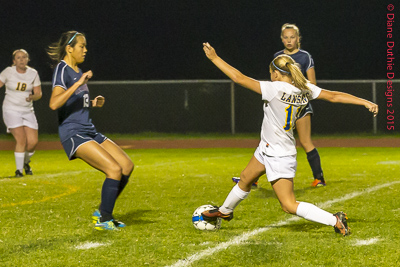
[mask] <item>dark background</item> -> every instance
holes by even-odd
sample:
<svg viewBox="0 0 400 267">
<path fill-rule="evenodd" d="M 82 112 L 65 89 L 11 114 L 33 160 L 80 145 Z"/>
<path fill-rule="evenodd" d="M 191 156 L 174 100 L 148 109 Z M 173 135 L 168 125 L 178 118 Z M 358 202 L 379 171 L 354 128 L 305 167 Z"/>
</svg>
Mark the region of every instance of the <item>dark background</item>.
<svg viewBox="0 0 400 267">
<path fill-rule="evenodd" d="M 279 37 L 281 26 L 285 23 L 295 23 L 300 29 L 302 37 L 302 49 L 308 50 L 314 58 L 317 80 L 366 79 L 386 79 L 386 36 L 388 4 L 395 5 L 394 31 L 396 58 L 400 44 L 397 17 L 400 12 L 400 4 L 388 1 L 217 1 L 156 1 L 150 0 L 116 1 L 20 1 L 2 0 L 0 11 L 2 39 L 0 43 L 0 71 L 11 64 L 11 54 L 16 49 L 25 48 L 30 54 L 30 65 L 38 70 L 42 81 L 51 81 L 52 71 L 45 47 L 59 39 L 62 32 L 76 30 L 86 34 L 88 49 L 86 60 L 80 67 L 83 71 L 92 70 L 94 75 L 91 81 L 124 80 L 228 79 L 205 57 L 202 47 L 202 42 L 210 42 L 222 58 L 248 76 L 262 80 L 269 80 L 268 66 L 274 53 L 284 48 Z M 98 130 L 102 132 L 132 133 L 145 131 L 174 132 L 230 132 L 230 86 L 205 84 L 157 85 L 97 85 L 89 83 L 92 97 L 100 93 L 107 98 L 105 107 L 90 113 Z M 333 133 L 372 132 L 372 116 L 362 108 L 314 101 L 313 133 Z M 236 132 L 258 132 L 262 121 L 262 103 L 258 95 L 236 85 Z M 35 110 L 40 127 L 40 133 L 57 133 L 57 113 L 47 108 L 52 87 L 43 84 L 43 99 L 35 103 Z M 371 84 L 318 84 L 324 88 L 348 92 L 367 99 L 372 100 Z M 379 84 L 377 98 L 380 109 L 378 120 L 378 132 L 387 133 L 385 84 Z M 398 118 L 400 98 L 395 94 L 395 118 Z M 0 124 L 0 132 L 5 133 L 4 124 Z M 400 89 L 399 82 L 394 87 Z M 1 92 L 0 101 L 5 96 Z"/>
<path fill-rule="evenodd" d="M 386 75 L 386 18 L 388 1 L 240 1 L 156 1 L 152 0 L 86 1 L 5 1 L 1 1 L 0 17 L 2 28 L 2 40 L 0 44 L 0 70 L 11 64 L 11 54 L 15 49 L 24 48 L 30 53 L 32 66 L 38 70 L 43 81 L 50 81 L 52 72 L 45 49 L 51 43 L 57 41 L 62 32 L 70 30 L 82 31 L 87 35 L 88 51 L 86 62 L 80 66 L 84 71 L 91 69 L 94 73 L 93 80 L 125 80 L 226 78 L 205 59 L 202 49 L 202 42 L 209 42 L 214 46 L 220 56 L 246 74 L 258 79 L 269 78 L 267 67 L 272 58 L 273 53 L 283 48 L 280 38 L 280 28 L 285 22 L 297 23 L 303 37 L 302 48 L 310 52 L 315 60 L 317 79 L 384 79 Z M 399 28 L 395 19 L 394 29 Z M 400 5 L 393 2 L 400 11 Z M 395 8 L 394 13 L 400 15 Z"/>
</svg>

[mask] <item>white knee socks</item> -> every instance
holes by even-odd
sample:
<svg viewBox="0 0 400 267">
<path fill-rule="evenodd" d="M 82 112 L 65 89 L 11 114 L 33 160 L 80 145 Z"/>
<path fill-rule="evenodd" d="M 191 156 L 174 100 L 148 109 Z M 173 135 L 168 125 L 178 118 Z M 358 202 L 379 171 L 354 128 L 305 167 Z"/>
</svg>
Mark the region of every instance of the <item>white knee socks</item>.
<svg viewBox="0 0 400 267">
<path fill-rule="evenodd" d="M 332 214 L 319 208 L 312 204 L 304 202 L 299 202 L 298 209 L 297 207 L 296 215 L 297 215 L 311 221 L 316 222 L 327 225 L 335 226 L 337 221 L 335 216 Z"/>
<path fill-rule="evenodd" d="M 238 204 L 248 196 L 250 192 L 246 192 L 239 188 L 238 184 L 236 184 L 228 195 L 225 201 L 221 207 L 220 206 L 220 211 L 225 214 L 227 214 L 231 213 L 235 209 Z"/>
<path fill-rule="evenodd" d="M 17 170 L 21 171 L 22 172 L 24 164 L 25 152 L 14 152 L 15 157 L 15 161 Z"/>
</svg>

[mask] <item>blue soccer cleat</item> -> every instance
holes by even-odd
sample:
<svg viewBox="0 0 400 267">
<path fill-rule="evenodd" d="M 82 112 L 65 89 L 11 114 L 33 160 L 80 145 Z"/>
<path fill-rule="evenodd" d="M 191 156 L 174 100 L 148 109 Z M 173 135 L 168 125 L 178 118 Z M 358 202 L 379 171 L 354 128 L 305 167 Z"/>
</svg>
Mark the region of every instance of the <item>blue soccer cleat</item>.
<svg viewBox="0 0 400 267">
<path fill-rule="evenodd" d="M 237 184 L 240 180 L 240 177 L 234 177 L 233 176 L 232 181 Z M 258 180 L 252 184 L 252 188 L 254 189 L 258 188 Z"/>
<path fill-rule="evenodd" d="M 92 215 L 92 219 L 94 224 L 96 224 L 100 218 L 101 216 L 100 211 L 96 209 Z M 114 223 L 116 227 L 121 228 L 126 227 L 126 224 L 122 222 L 117 220 L 113 220 Z"/>
</svg>

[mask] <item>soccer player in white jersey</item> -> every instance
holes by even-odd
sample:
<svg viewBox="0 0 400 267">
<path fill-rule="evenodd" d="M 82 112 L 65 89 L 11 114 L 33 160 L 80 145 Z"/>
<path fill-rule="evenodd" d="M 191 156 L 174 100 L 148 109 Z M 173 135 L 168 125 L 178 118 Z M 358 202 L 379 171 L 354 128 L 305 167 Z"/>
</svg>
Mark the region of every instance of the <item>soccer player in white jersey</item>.
<svg viewBox="0 0 400 267">
<path fill-rule="evenodd" d="M 264 102 L 264 117 L 261 132 L 261 140 L 258 147 L 247 166 L 241 173 L 239 182 L 231 190 L 222 206 L 202 213 L 204 220 L 213 222 L 219 218 L 230 221 L 233 217 L 233 211 L 240 202 L 247 197 L 250 192 L 252 183 L 265 173 L 284 211 L 288 213 L 297 215 L 311 221 L 333 226 L 336 232 L 346 236 L 350 233 L 345 212 L 338 212 L 333 214 L 323 210 L 310 203 L 296 201 L 293 188 L 293 179 L 297 168 L 295 140 L 293 133 L 293 126 L 298 112 L 307 105 L 308 101 L 316 98 L 338 103 L 344 103 L 364 106 L 376 115 L 378 111 L 378 106 L 371 102 L 346 93 L 330 91 L 320 88 L 310 83 L 303 75 L 293 59 L 286 55 L 280 55 L 273 60 L 269 67 L 272 82 L 258 81 L 242 74 L 242 73 L 228 64 L 219 57 L 209 43 L 203 43 L 203 49 L 207 57 L 224 73 L 237 84 L 261 94 Z"/>
<path fill-rule="evenodd" d="M 309 102 L 298 115 L 295 123 L 300 143 L 306 153 L 308 161 L 312 171 L 314 179 L 311 185 L 313 187 L 325 186 L 326 184 L 321 165 L 321 161 L 319 153 L 312 141 L 311 136 L 311 117 L 314 113 L 313 108 Z M 299 28 L 295 24 L 285 23 L 281 28 L 281 39 L 285 49 L 279 51 L 275 53 L 273 58 L 277 57 L 278 55 L 285 54 L 293 58 L 299 65 L 301 71 L 311 84 L 317 85 L 316 80 L 314 61 L 310 53 L 304 50 L 300 49 L 300 45 L 301 37 Z M 236 183 L 241 179 L 238 177 L 233 177 L 232 180 Z M 257 187 L 257 182 L 255 182 L 252 187 Z"/>
<path fill-rule="evenodd" d="M 42 97 L 41 84 L 38 72 L 34 69 L 28 66 L 29 54 L 24 49 L 14 50 L 12 55 L 13 65 L 3 70 L 0 75 L 0 88 L 5 84 L 6 89 L 5 96 L 2 107 L 3 117 L 4 122 L 7 128 L 7 132 L 11 132 L 16 141 L 15 152 L 14 151 L 16 166 L 15 177 L 23 177 L 23 168 L 26 175 L 32 175 L 32 170 L 29 164 L 31 158 L 35 151 L 35 148 L 38 142 L 38 126 L 32 102 L 38 100 Z"/>
</svg>

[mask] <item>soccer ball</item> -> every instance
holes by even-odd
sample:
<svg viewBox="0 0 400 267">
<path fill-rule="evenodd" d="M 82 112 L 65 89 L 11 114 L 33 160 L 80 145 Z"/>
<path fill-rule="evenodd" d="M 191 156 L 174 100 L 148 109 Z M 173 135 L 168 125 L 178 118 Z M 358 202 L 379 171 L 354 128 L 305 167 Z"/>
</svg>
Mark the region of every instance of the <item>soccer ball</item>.
<svg viewBox="0 0 400 267">
<path fill-rule="evenodd" d="M 202 205 L 195 210 L 192 216 L 192 222 L 195 228 L 199 230 L 203 230 L 212 231 L 217 230 L 221 227 L 221 223 L 222 219 L 220 218 L 216 218 L 218 219 L 214 222 L 208 222 L 204 220 L 201 214 L 203 211 L 214 209 L 215 207 L 211 205 Z"/>
</svg>

